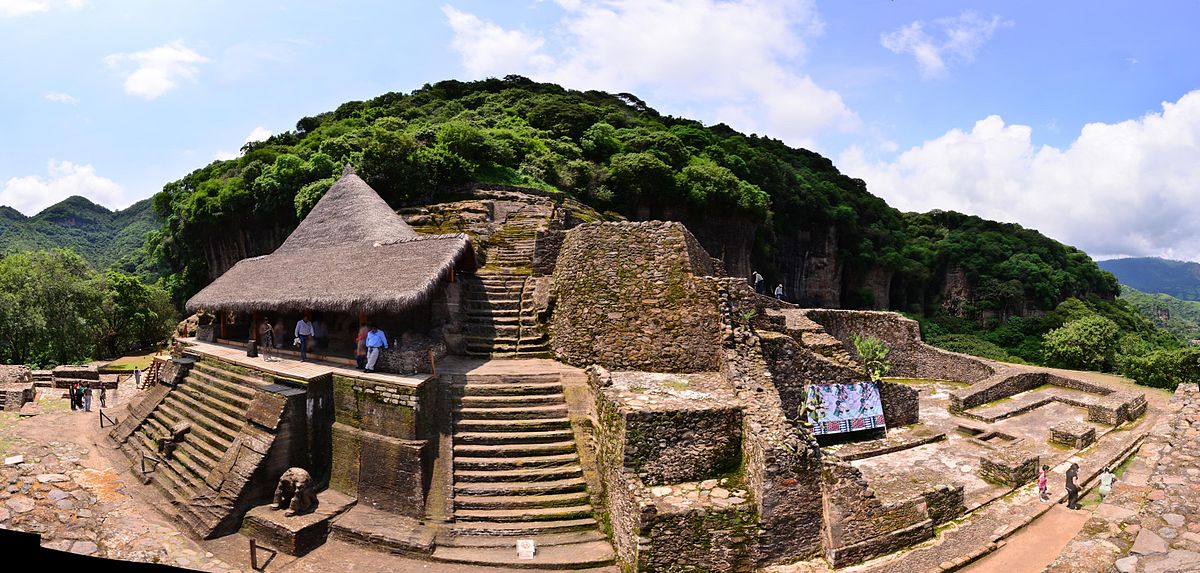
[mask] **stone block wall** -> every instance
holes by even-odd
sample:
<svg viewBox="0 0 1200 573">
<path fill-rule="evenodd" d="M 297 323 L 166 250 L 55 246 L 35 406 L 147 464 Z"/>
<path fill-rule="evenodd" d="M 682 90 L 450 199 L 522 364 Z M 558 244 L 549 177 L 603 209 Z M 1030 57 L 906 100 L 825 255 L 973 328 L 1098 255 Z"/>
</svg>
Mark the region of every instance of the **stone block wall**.
<svg viewBox="0 0 1200 573">
<path fill-rule="evenodd" d="M 743 418 L 741 406 L 725 389 L 706 386 L 702 375 L 659 375 L 647 373 L 611 373 L 597 366 L 589 370 L 589 382 L 596 389 L 597 405 L 607 437 L 623 442 L 622 465 L 649 486 L 702 480 L 717 477 L 736 470 L 740 466 Z"/>
<path fill-rule="evenodd" d="M 894 428 L 914 424 L 920 422 L 919 399 L 919 390 L 899 383 L 882 381 L 877 384 L 879 390 L 886 423 L 889 428 Z"/>
<path fill-rule="evenodd" d="M 980 458 L 979 476 L 986 481 L 1008 487 L 1016 488 L 1028 483 L 1037 477 L 1039 465 L 1039 457 L 1015 449 L 1001 450 L 997 449 Z"/>
<path fill-rule="evenodd" d="M 935 527 L 948 522 L 965 513 L 964 494 L 964 489 L 963 485 L 953 484 L 949 485 L 941 484 L 930 490 L 922 493 L 927 509 L 927 514 Z"/>
<path fill-rule="evenodd" d="M 794 423 L 800 423 L 799 414 L 807 398 L 807 385 L 812 384 L 849 384 L 863 381 L 867 378 L 861 370 L 840 364 L 805 347 L 790 336 L 774 332 L 761 332 L 760 339 L 763 355 L 779 396 L 784 415 Z"/>
<path fill-rule="evenodd" d="M 837 310 L 833 309 L 805 309 L 806 316 L 823 326 L 827 332 L 844 343 L 848 352 L 855 354 L 851 340 L 851 335 L 873 336 L 883 341 L 891 350 L 889 357 L 892 367 L 888 375 L 900 377 L 932 378 L 974 382 L 985 379 L 994 373 L 994 368 L 984 360 L 968 355 L 950 352 L 925 344 L 920 337 L 919 323 L 894 312 Z"/>
<path fill-rule="evenodd" d="M 332 468 L 330 479 L 330 488 L 350 496 L 374 508 L 406 516 L 419 517 L 424 514 L 425 494 L 436 446 L 434 421 L 436 394 L 433 383 L 415 387 L 334 375 L 333 380 Z"/>
<path fill-rule="evenodd" d="M 759 565 L 809 558 L 821 552 L 822 530 L 821 451 L 811 434 L 797 429 L 785 416 L 780 394 L 776 388 L 765 358 L 760 339 L 742 319 L 762 298 L 755 294 L 742 279 L 714 279 L 721 302 L 722 340 L 721 372 L 733 386 L 736 395 L 745 405 L 743 452 L 742 466 L 744 483 L 755 503 L 759 519 L 759 532 L 756 541 L 756 554 Z"/>
<path fill-rule="evenodd" d="M 928 499 L 923 495 L 898 503 L 884 504 L 868 486 L 860 471 L 843 461 L 833 457 L 825 459 L 822 470 L 822 485 L 825 497 L 823 529 L 825 556 L 835 567 L 841 567 L 899 550 L 932 537 L 934 523 L 930 516 Z M 938 504 L 938 518 L 945 518 L 946 507 L 953 503 L 953 494 L 933 495 Z"/>
<path fill-rule="evenodd" d="M 552 275 L 556 266 L 563 242 L 566 236 L 566 231 L 558 230 L 537 230 L 532 263 L 533 276 L 547 276 Z"/>
<path fill-rule="evenodd" d="M 1064 422 L 1055 425 L 1050 428 L 1050 442 L 1056 444 L 1062 445 L 1078 449 L 1085 448 L 1096 440 L 1095 428 L 1076 422 Z"/>
<path fill-rule="evenodd" d="M 559 360 L 581 366 L 598 364 L 608 368 L 668 372 L 699 372 L 716 370 L 719 338 L 716 294 L 713 283 L 697 279 L 712 270 L 711 261 L 682 224 L 668 222 L 588 223 L 567 231 L 553 276 L 556 300 L 550 331 L 552 348 Z"/>
</svg>

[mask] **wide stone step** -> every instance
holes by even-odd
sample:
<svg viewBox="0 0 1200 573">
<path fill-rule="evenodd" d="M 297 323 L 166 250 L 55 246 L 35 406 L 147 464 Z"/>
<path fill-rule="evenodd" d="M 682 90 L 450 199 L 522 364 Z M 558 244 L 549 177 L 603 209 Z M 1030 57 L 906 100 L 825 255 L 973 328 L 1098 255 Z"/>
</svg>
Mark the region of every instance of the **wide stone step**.
<svg viewBox="0 0 1200 573">
<path fill-rule="evenodd" d="M 515 322 L 506 323 L 487 321 L 489 322 L 469 322 L 465 324 L 464 333 L 469 337 L 487 340 L 501 338 L 505 339 L 522 340 L 537 339 L 545 336 L 545 330 L 538 324 L 519 324 Z"/>
<path fill-rule="evenodd" d="M 521 560 L 516 558 L 515 546 L 516 540 L 512 539 L 512 547 L 465 547 L 437 546 L 430 558 L 440 562 L 474 566 L 532 570 L 565 570 L 590 569 L 612 565 L 615 560 L 615 554 L 608 541 L 596 541 L 566 545 L 539 545 L 534 559 Z"/>
<path fill-rule="evenodd" d="M 568 465 L 537 468 L 526 468 L 507 470 L 455 470 L 454 477 L 456 483 L 479 482 L 527 482 L 566 479 L 582 475 L 582 468 L 578 465 Z"/>
<path fill-rule="evenodd" d="M 531 405 L 564 404 L 565 400 L 563 393 L 548 394 L 502 395 L 468 395 L 457 397 L 455 401 L 465 407 L 497 407 Z"/>
<path fill-rule="evenodd" d="M 241 374 L 221 367 L 207 360 L 201 360 L 192 365 L 192 370 L 202 372 L 227 383 L 224 387 L 231 392 L 241 395 L 247 399 L 251 399 L 256 389 L 270 384 L 261 378 Z"/>
<path fill-rule="evenodd" d="M 454 384 L 450 387 L 461 396 L 518 396 L 553 394 L 561 395 L 564 386 L 559 382 L 542 383 L 538 382 L 524 383 L 484 383 L 470 382 L 461 384 Z"/>
<path fill-rule="evenodd" d="M 200 434 L 207 431 L 202 428 L 193 427 L 192 431 L 185 437 L 184 446 L 191 448 L 195 451 L 195 456 L 204 459 L 210 468 L 215 466 L 224 455 L 224 450 L 220 450 L 211 442 L 215 441 Z M 152 417 L 147 419 L 145 428 L 153 430 L 149 433 L 154 437 L 162 436 L 168 434 L 168 429 Z"/>
<path fill-rule="evenodd" d="M 495 384 L 522 384 L 562 382 L 562 374 L 559 372 L 549 372 L 523 373 L 466 374 L 466 383 L 472 385 Z"/>
<path fill-rule="evenodd" d="M 568 479 L 534 482 L 463 482 L 454 484 L 455 495 L 500 496 L 541 495 L 586 491 L 586 483 L 582 477 Z"/>
<path fill-rule="evenodd" d="M 573 439 L 573 432 L 569 429 L 560 430 L 521 432 L 459 432 L 454 435 L 454 442 L 460 444 L 505 444 L 528 443 L 541 443 L 558 442 Z"/>
<path fill-rule="evenodd" d="M 588 506 L 590 511 L 590 499 L 586 492 L 572 492 L 571 493 L 540 495 L 510 496 L 484 496 L 462 495 L 454 497 L 454 505 L 456 509 L 455 516 L 461 516 L 460 510 L 530 509 L 581 506 Z"/>
<path fill-rule="evenodd" d="M 181 470 L 168 463 L 160 463 L 156 465 L 147 460 L 146 467 L 153 483 L 163 489 L 172 502 L 177 504 L 184 503 L 192 497 L 194 489 L 194 481 L 181 474 Z M 138 453 L 144 452 L 150 456 L 157 457 L 156 447 L 150 437 L 143 433 L 139 436 Z M 134 461 L 133 472 L 140 477 L 141 463 L 140 459 Z"/>
<path fill-rule="evenodd" d="M 568 408 L 564 404 L 542 406 L 506 408 L 492 407 L 483 408 L 473 407 L 463 407 L 458 412 L 461 419 L 511 419 L 534 418 L 549 418 L 566 417 Z"/>
<path fill-rule="evenodd" d="M 455 521 L 463 521 L 509 523 L 529 522 L 562 521 L 592 517 L 593 510 L 590 504 L 557 507 L 537 508 L 489 509 L 468 509 L 454 510 Z"/>
<path fill-rule="evenodd" d="M 437 543 L 441 547 L 490 548 L 502 547 L 511 551 L 515 550 L 517 538 L 500 536 L 479 536 L 471 535 L 465 536 L 443 535 L 438 538 Z M 606 537 L 599 530 L 587 530 L 583 531 L 556 534 L 540 535 L 534 538 L 538 547 L 579 544 L 600 541 L 607 543 Z"/>
<path fill-rule="evenodd" d="M 540 456 L 518 457 L 467 457 L 457 456 L 454 460 L 454 470 L 502 470 L 573 465 L 579 464 L 579 457 L 577 453 L 557 454 Z"/>
<path fill-rule="evenodd" d="M 185 383 L 203 387 L 207 390 L 217 391 L 231 403 L 239 403 L 247 405 L 253 400 L 254 390 L 239 384 L 222 379 L 207 372 L 194 368 L 188 372 L 188 378 Z"/>
<path fill-rule="evenodd" d="M 506 522 L 476 521 L 456 521 L 450 528 L 453 535 L 494 535 L 505 536 L 551 534 L 592 529 L 597 527 L 597 523 L 593 517 L 553 521 Z"/>
<path fill-rule="evenodd" d="M 551 359 L 555 356 L 546 347 L 534 348 L 530 348 L 522 347 L 519 351 L 511 349 L 468 349 L 466 353 L 468 356 L 481 357 L 485 357 L 491 359 L 519 359 L 540 358 Z"/>
<path fill-rule="evenodd" d="M 576 445 L 574 441 L 563 441 L 550 443 L 532 444 L 512 444 L 490 445 L 458 444 L 454 446 L 454 454 L 472 457 L 525 457 L 558 454 L 572 453 L 576 451 Z"/>
<path fill-rule="evenodd" d="M 464 306 L 468 314 L 477 313 L 480 311 L 501 310 L 525 311 L 530 312 L 534 309 L 535 303 L 530 299 L 476 299 L 468 298 L 464 300 Z"/>
<path fill-rule="evenodd" d="M 193 383 L 185 383 L 180 386 L 178 390 L 183 392 L 192 398 L 230 417 L 239 418 L 243 417 L 249 406 L 249 402 L 239 401 L 231 401 L 228 394 L 224 394 L 213 387 L 207 387 Z"/>
<path fill-rule="evenodd" d="M 179 388 L 168 395 L 168 401 L 173 398 L 190 410 L 193 414 L 193 418 L 211 429 L 220 433 L 220 430 L 203 423 L 208 421 L 229 431 L 228 436 L 232 439 L 246 423 L 244 417 L 235 417 L 224 413 L 219 410 L 199 401 L 188 392 Z"/>
<path fill-rule="evenodd" d="M 458 421 L 456 427 L 457 431 L 481 432 L 541 431 L 570 428 L 570 419 L 564 416 L 555 418 L 539 418 L 523 420 L 495 419 L 464 419 Z"/>
<path fill-rule="evenodd" d="M 214 440 L 213 445 L 222 450 L 227 449 L 236 436 L 236 432 L 203 417 L 198 415 L 181 401 L 171 399 L 172 392 L 159 406 L 156 410 L 164 426 L 169 427 L 180 421 L 188 421 L 192 425 L 192 432 L 199 428 L 207 431 L 207 436 Z"/>
</svg>

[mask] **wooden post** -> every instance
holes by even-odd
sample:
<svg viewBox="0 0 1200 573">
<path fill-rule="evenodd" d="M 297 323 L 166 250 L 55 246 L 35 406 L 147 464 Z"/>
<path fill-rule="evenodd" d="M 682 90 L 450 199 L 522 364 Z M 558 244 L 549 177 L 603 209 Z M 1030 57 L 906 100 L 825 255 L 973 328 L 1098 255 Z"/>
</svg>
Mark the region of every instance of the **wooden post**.
<svg viewBox="0 0 1200 573">
<path fill-rule="evenodd" d="M 436 363 L 434 350 L 431 347 L 428 352 L 431 368 L 431 373 L 433 377 L 437 377 L 436 368 Z"/>
<path fill-rule="evenodd" d="M 221 310 L 218 314 L 218 319 L 220 323 L 219 336 L 222 339 L 227 339 L 226 334 L 226 321 L 225 316 L 227 311 Z"/>
<path fill-rule="evenodd" d="M 455 270 L 452 266 L 449 271 L 448 278 L 448 282 L 450 283 L 454 283 L 455 281 Z"/>
</svg>

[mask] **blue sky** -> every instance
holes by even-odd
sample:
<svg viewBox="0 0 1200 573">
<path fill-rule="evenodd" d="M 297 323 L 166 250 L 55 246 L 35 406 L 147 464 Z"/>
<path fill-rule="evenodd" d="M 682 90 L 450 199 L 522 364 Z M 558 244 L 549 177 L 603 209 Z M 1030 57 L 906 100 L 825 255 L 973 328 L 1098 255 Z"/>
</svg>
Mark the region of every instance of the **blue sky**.
<svg viewBox="0 0 1200 573">
<path fill-rule="evenodd" d="M 660 111 L 779 138 L 818 151 L 899 209 L 953 209 L 1033 227 L 1098 256 L 1159 255 L 1200 261 L 1200 200 L 1200 57 L 1192 31 L 1200 5 L 1181 2 L 944 2 L 905 0 L 808 1 L 802 0 L 558 0 L 407 2 L 246 2 L 162 0 L 0 0 L 0 70 L 6 82 L 0 93 L 0 202 L 31 214 L 74 193 L 120 209 L 217 158 L 235 154 L 246 140 L 292 129 L 299 118 L 390 91 L 411 91 L 428 82 L 519 74 L 576 88 L 634 92 Z"/>
</svg>

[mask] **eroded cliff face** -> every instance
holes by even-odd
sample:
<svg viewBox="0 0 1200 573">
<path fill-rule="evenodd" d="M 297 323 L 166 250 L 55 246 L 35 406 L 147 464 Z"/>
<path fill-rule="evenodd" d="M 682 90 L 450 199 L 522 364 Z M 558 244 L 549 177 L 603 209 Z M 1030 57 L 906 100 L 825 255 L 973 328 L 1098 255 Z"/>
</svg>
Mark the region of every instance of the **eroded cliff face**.
<svg viewBox="0 0 1200 573">
<path fill-rule="evenodd" d="M 276 226 L 259 227 L 249 226 L 242 226 L 232 231 L 210 234 L 203 248 L 208 269 L 209 281 L 214 280 L 239 261 L 246 258 L 270 254 L 286 239 L 291 230 Z"/>
</svg>

